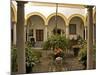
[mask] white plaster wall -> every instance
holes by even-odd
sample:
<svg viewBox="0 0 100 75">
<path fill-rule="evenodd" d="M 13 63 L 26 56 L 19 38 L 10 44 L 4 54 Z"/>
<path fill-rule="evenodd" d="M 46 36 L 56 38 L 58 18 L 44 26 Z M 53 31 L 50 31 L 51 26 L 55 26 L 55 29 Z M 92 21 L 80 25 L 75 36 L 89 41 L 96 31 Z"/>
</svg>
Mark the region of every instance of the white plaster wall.
<svg viewBox="0 0 100 75">
<path fill-rule="evenodd" d="M 36 12 L 38 12 L 44 15 L 46 18 L 51 14 L 56 12 L 56 7 L 51 7 L 53 6 L 49 7 L 51 6 L 39 6 L 31 5 L 29 3 L 25 4 L 25 19 L 26 17 L 29 13 Z M 58 12 L 61 13 L 67 17 L 65 18 L 69 18 L 69 16 L 71 16 L 73 14 L 80 14 L 84 16 L 86 16 L 86 9 L 76 8 L 60 7 L 58 7 Z M 11 2 L 14 4 L 14 5 L 17 11 L 17 3 L 14 1 Z"/>
<path fill-rule="evenodd" d="M 56 7 L 52 7 L 44 6 L 26 6 L 25 9 L 25 16 L 30 13 L 33 12 L 39 12 L 45 16 L 46 18 L 51 14 L 56 12 Z M 80 14 L 84 16 L 85 14 L 85 9 L 78 9 L 72 8 L 62 7 L 58 7 L 58 12 L 61 13 L 67 17 L 68 17 L 72 14 Z"/>
</svg>

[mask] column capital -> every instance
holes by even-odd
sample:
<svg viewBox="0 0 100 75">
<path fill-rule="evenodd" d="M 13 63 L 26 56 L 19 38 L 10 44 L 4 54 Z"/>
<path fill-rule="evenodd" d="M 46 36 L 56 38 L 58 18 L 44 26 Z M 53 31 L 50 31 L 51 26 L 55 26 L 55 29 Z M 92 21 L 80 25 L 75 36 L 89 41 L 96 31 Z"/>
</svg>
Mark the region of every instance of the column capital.
<svg viewBox="0 0 100 75">
<path fill-rule="evenodd" d="M 46 28 L 48 25 L 45 25 Z"/>
<path fill-rule="evenodd" d="M 18 23 L 16 21 L 12 21 L 13 25 L 14 24 Z"/>
<path fill-rule="evenodd" d="M 66 25 L 66 27 L 69 27 L 69 25 Z"/>
<path fill-rule="evenodd" d="M 17 2 L 17 6 L 22 6 L 26 3 L 28 2 L 26 1 L 15 1 Z"/>
<path fill-rule="evenodd" d="M 87 28 L 87 26 L 84 26 L 84 28 Z"/>
<path fill-rule="evenodd" d="M 95 6 L 91 5 L 87 5 L 83 7 L 87 8 L 93 8 Z"/>
<path fill-rule="evenodd" d="M 94 10 L 93 9 L 94 6 L 92 5 L 88 5 L 84 7 L 87 8 L 88 11 Z"/>
</svg>

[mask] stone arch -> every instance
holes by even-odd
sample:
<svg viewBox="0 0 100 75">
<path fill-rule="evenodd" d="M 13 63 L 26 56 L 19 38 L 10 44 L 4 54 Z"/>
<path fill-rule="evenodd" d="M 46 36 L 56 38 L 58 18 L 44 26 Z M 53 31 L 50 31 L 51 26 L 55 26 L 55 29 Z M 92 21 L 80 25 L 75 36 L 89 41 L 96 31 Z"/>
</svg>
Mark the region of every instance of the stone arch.
<svg viewBox="0 0 100 75">
<path fill-rule="evenodd" d="M 67 18 L 61 13 L 57 13 L 57 16 L 60 16 L 64 21 L 67 26 Z M 51 13 L 53 14 L 50 14 L 47 18 L 46 24 L 48 25 L 49 21 L 52 17 L 56 15 L 56 13 Z"/>
<path fill-rule="evenodd" d="M 57 15 L 57 33 L 61 35 L 66 35 L 66 17 L 63 15 L 59 13 Z M 52 35 L 53 34 L 55 34 L 56 20 L 55 22 L 56 13 L 52 13 L 54 14 L 49 15 L 47 19 L 47 23 L 48 27 L 47 25 L 48 29 L 48 37 Z"/>
<path fill-rule="evenodd" d="M 69 26 L 69 30 L 71 32 L 69 32 L 71 36 L 72 34 L 71 39 L 73 35 L 77 35 L 73 37 L 76 38 L 78 37 L 76 36 L 80 36 L 85 39 L 85 31 L 84 33 L 85 27 L 84 29 L 85 21 L 86 20 L 82 15 L 76 14 L 71 15 L 68 19 L 68 25 L 70 25 L 72 26 L 70 26 Z M 74 29 L 70 29 L 74 27 L 72 27 L 73 26 L 76 28 Z M 73 32 L 73 30 L 74 30 L 74 31 Z"/>
<path fill-rule="evenodd" d="M 85 26 L 85 20 L 86 20 L 84 16 L 79 14 L 72 14 L 68 19 L 68 26 L 69 24 L 72 19 L 72 18 L 77 17 L 79 17 L 83 22 Z"/>
<path fill-rule="evenodd" d="M 46 26 L 46 19 L 44 15 L 38 12 L 33 12 L 28 14 L 27 14 L 25 18 L 25 26 L 27 24 L 27 20 L 32 16 L 36 15 L 41 17 L 44 21 L 44 22 Z"/>
<path fill-rule="evenodd" d="M 14 20 L 13 18 L 13 21 L 17 22 L 17 11 L 13 3 L 11 3 L 11 17 L 13 13 Z"/>
</svg>

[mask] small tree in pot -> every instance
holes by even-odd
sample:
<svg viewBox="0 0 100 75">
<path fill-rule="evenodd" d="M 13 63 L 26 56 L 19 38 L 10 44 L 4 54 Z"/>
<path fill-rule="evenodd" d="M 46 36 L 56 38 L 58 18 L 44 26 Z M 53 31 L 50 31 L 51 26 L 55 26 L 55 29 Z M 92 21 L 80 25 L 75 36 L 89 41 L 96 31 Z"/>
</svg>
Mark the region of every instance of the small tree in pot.
<svg viewBox="0 0 100 75">
<path fill-rule="evenodd" d="M 40 57 L 42 56 L 41 52 L 32 51 L 32 45 L 30 44 L 28 44 L 26 48 L 26 71 L 27 73 L 31 73 L 34 66 L 38 64 L 39 62 L 40 64 Z"/>
<path fill-rule="evenodd" d="M 40 63 L 41 52 L 32 51 L 31 45 L 32 44 L 28 43 L 27 42 L 25 50 L 26 60 L 26 73 L 31 73 L 32 71 L 33 66 L 34 68 L 34 65 L 38 65 L 36 64 Z M 18 68 L 17 67 L 17 52 L 16 54 L 17 48 L 14 46 L 12 46 L 11 51 L 11 68 L 12 72 L 16 73 Z"/>
<path fill-rule="evenodd" d="M 83 41 L 81 45 L 81 47 L 80 51 L 78 55 L 79 57 L 79 61 L 83 64 L 84 68 L 85 69 L 86 69 L 87 63 L 87 42 L 85 41 Z M 93 50 L 93 70 L 96 66 L 96 45 L 94 43 Z"/>
<path fill-rule="evenodd" d="M 84 68 L 85 69 L 86 69 L 87 63 L 87 44 L 85 40 L 81 46 L 81 47 L 78 57 L 79 55 L 79 61 L 83 64 Z"/>
</svg>

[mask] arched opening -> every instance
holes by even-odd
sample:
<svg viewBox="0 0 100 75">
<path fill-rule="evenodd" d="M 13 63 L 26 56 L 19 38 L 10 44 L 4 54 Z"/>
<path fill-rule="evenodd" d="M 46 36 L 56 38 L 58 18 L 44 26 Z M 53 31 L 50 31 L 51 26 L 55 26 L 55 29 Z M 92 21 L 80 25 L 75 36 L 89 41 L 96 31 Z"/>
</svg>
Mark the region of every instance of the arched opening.
<svg viewBox="0 0 100 75">
<path fill-rule="evenodd" d="M 33 42 L 34 40 L 35 44 L 33 44 L 33 46 L 40 47 L 41 47 L 41 44 L 44 40 L 44 36 L 45 32 L 44 31 L 45 27 L 45 23 L 42 17 L 41 17 L 37 15 L 33 15 L 29 17 L 27 21 L 27 33 L 26 34 L 27 38 L 26 36 L 27 41 Z"/>
<path fill-rule="evenodd" d="M 32 12 L 30 13 L 25 16 L 25 24 L 27 24 L 29 18 L 33 15 L 37 15 L 41 17 L 45 23 L 46 26 L 46 17 L 42 14 L 39 12 Z"/>
<path fill-rule="evenodd" d="M 83 38 L 84 39 L 85 39 L 85 35 L 84 22 L 80 17 L 76 16 L 74 17 L 72 17 L 69 22 L 69 33 L 71 40 L 73 38 L 77 39 L 77 36 L 79 36 Z"/>
<path fill-rule="evenodd" d="M 62 17 L 57 15 L 57 34 L 64 35 L 65 35 L 66 25 L 64 19 Z M 55 18 L 56 16 L 55 15 L 51 17 L 48 22 L 48 36 L 52 36 L 50 35 L 55 34 L 55 30 L 56 24 Z"/>
</svg>

